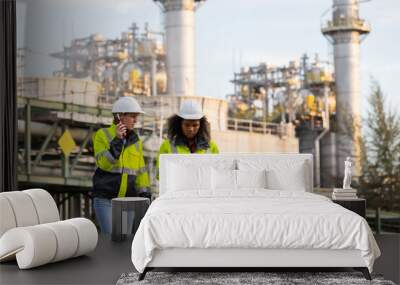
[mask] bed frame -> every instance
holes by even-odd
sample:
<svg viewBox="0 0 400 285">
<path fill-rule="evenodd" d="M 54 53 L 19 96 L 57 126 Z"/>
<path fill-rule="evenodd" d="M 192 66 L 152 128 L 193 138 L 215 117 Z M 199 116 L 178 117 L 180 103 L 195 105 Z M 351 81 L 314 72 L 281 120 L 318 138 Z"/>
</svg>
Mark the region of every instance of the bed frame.
<svg viewBox="0 0 400 285">
<path fill-rule="evenodd" d="M 291 268 L 352 268 L 363 273 L 364 277 L 368 280 L 372 279 L 359 250 L 338 250 L 316 249 L 239 249 L 235 248 L 219 249 L 212 248 L 208 249 L 178 248 L 172 248 L 170 249 L 156 250 L 152 260 L 145 269 L 139 276 L 139 280 L 143 280 L 147 272 L 157 268 L 231 268 L 237 271 L 245 271 L 249 269 L 260 268 L 287 268 L 289 272 Z"/>
<path fill-rule="evenodd" d="M 244 271 L 256 268 L 286 268 L 289 272 L 291 268 L 352 268 L 362 272 L 367 281 L 372 279 L 359 250 L 341 250 L 319 249 L 265 249 L 233 248 L 210 248 L 206 249 L 188 248 L 170 248 L 168 249 L 159 249 L 155 251 L 152 261 L 148 264 L 143 273 L 139 274 L 139 280 L 143 280 L 148 271 L 158 268 L 183 268 L 187 269 L 194 268 L 230 268 L 236 271 Z M 199 155 L 191 154 L 190 159 L 210 160 L 210 164 L 214 160 L 222 157 L 226 159 L 249 158 L 255 158 L 272 159 L 305 160 L 308 170 L 308 179 L 307 192 L 313 192 L 313 156 L 310 154 L 279 154 L 273 153 L 269 154 L 232 153 L 218 154 L 220 155 L 205 154 Z M 165 193 L 165 182 L 168 178 L 167 173 L 168 163 L 182 159 L 183 155 L 173 154 L 161 155 L 160 164 L 160 183 L 160 194 Z"/>
</svg>

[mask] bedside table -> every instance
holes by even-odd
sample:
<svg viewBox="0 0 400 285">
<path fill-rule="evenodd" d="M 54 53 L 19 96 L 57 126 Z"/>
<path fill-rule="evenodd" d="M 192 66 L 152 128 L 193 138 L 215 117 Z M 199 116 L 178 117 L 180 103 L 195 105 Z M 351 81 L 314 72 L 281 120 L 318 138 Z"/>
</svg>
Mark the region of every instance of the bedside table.
<svg viewBox="0 0 400 285">
<path fill-rule="evenodd" d="M 336 200 L 332 199 L 333 202 L 338 204 L 345 208 L 354 212 L 358 214 L 362 217 L 365 218 L 366 216 L 366 201 L 365 199 L 357 198 L 358 199 L 346 200 Z"/>
<path fill-rule="evenodd" d="M 125 240 L 128 234 L 135 234 L 138 228 L 140 223 L 146 212 L 150 204 L 150 199 L 141 197 L 126 197 L 122 198 L 113 198 L 112 201 L 112 234 L 111 232 L 112 241 L 121 241 Z M 125 233 L 129 230 L 128 219 L 129 211 L 134 213 L 133 225 L 132 226 L 133 228 L 131 233 Z"/>
</svg>

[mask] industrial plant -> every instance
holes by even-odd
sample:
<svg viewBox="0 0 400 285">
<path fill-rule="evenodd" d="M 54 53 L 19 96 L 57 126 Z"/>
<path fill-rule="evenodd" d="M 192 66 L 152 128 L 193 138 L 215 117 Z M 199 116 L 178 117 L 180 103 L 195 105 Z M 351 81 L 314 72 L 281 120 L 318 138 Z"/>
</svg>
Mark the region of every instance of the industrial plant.
<svg viewBox="0 0 400 285">
<path fill-rule="evenodd" d="M 212 138 L 218 143 L 221 152 L 297 152 L 314 154 L 314 187 L 335 187 L 343 174 L 343 163 L 348 155 L 359 161 L 359 147 L 356 141 L 359 135 L 360 97 L 360 84 L 359 51 L 362 38 L 370 32 L 369 25 L 358 16 L 358 3 L 354 0 L 334 0 L 329 19 L 321 27 L 321 32 L 334 47 L 334 60 L 321 58 L 318 54 L 303 54 L 299 50 L 299 58 L 288 59 L 287 65 L 276 65 L 272 62 L 262 62 L 253 66 L 243 66 L 232 74 L 231 82 L 233 91 L 223 99 L 199 96 L 195 91 L 195 11 L 207 2 L 194 0 L 156 0 L 154 4 L 159 6 L 164 15 L 165 30 L 155 32 L 148 24 L 141 30 L 134 21 L 118 38 L 107 38 L 100 33 L 90 34 L 82 38 L 75 38 L 60 50 L 54 50 L 50 55 L 62 63 L 62 69 L 53 71 L 53 76 L 44 77 L 24 76 L 19 71 L 18 86 L 18 129 L 19 141 L 18 164 L 18 180 L 22 188 L 45 185 L 53 194 L 64 218 L 78 216 L 92 216 L 90 191 L 95 164 L 91 139 L 97 129 L 112 124 L 111 105 L 120 96 L 134 96 L 141 104 L 146 114 L 140 118 L 137 127 L 144 144 L 144 151 L 152 185 L 152 192 L 157 195 L 155 160 L 160 143 L 166 136 L 166 120 L 177 111 L 182 100 L 189 98 L 199 101 L 211 125 Z M 24 68 L 24 49 L 19 49 L 18 66 Z M 350 121 L 353 129 L 351 136 L 341 132 Z"/>
</svg>

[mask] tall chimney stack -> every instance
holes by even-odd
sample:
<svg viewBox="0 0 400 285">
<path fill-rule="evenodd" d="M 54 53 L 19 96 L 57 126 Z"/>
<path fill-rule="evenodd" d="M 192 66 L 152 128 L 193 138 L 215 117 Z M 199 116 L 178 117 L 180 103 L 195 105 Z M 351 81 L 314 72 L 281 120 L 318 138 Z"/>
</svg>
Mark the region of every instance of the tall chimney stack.
<svg viewBox="0 0 400 285">
<path fill-rule="evenodd" d="M 167 66 L 168 94 L 178 96 L 191 96 L 195 95 L 195 17 L 194 13 L 198 2 L 204 2 L 205 0 L 201 1 L 197 0 L 153 0 L 160 3 L 165 14 L 166 49 L 167 60 L 166 61 Z"/>
<path fill-rule="evenodd" d="M 359 142 L 360 130 L 360 69 L 359 65 L 360 57 L 360 44 L 362 35 L 367 35 L 370 31 L 369 25 L 363 20 L 359 18 L 358 8 L 358 4 L 356 0 L 333 0 L 333 7 L 332 20 L 328 21 L 322 28 L 322 32 L 333 45 L 334 49 L 335 82 L 336 86 L 336 124 L 337 128 L 336 137 L 336 158 L 337 172 L 340 179 L 344 174 L 344 162 L 349 155 L 355 162 L 355 175 L 359 176 L 361 167 L 360 158 L 360 146 Z"/>
</svg>

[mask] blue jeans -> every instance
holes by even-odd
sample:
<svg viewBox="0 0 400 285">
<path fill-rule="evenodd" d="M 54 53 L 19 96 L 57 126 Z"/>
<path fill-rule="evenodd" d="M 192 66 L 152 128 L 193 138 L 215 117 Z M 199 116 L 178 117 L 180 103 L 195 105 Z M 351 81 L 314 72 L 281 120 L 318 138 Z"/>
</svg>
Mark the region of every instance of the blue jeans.
<svg viewBox="0 0 400 285">
<path fill-rule="evenodd" d="M 101 198 L 95 197 L 93 200 L 93 204 L 96 216 L 96 219 L 100 227 L 101 233 L 107 234 L 111 234 L 112 230 L 112 210 L 111 199 Z M 132 233 L 134 217 L 134 211 L 122 212 L 122 234 L 128 234 Z"/>
</svg>

